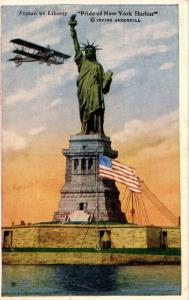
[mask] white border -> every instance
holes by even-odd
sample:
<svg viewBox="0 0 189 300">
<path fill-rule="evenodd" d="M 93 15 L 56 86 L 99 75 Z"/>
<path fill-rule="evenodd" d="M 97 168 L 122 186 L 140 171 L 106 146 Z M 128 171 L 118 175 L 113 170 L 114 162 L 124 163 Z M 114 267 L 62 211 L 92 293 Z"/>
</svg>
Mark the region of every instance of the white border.
<svg viewBox="0 0 189 300">
<path fill-rule="evenodd" d="M 127 1 L 121 0 L 118 1 L 114 0 L 84 0 L 80 1 L 74 0 L 63 0 L 65 1 L 56 0 L 56 2 L 45 0 L 0 0 L 1 6 L 8 5 L 27 5 L 70 4 L 87 4 L 85 5 L 97 4 L 101 5 L 106 4 L 125 4 L 130 5 L 138 4 L 155 5 L 173 5 L 177 4 L 179 7 L 179 103 L 180 125 L 180 175 L 181 195 L 180 199 L 181 211 L 181 224 L 182 266 L 182 292 L 181 296 L 93 296 L 81 296 L 42 297 L 3 297 L 3 299 L 29 299 L 33 300 L 46 298 L 50 300 L 71 299 L 83 300 L 84 299 L 110 299 L 123 300 L 124 298 L 135 300 L 151 299 L 160 300 L 164 299 L 169 300 L 173 300 L 180 299 L 189 300 L 189 203 L 188 205 L 189 197 L 189 161 L 188 157 L 189 153 L 189 140 L 188 136 L 189 122 L 189 107 L 188 100 L 189 102 L 188 79 L 189 70 L 188 63 L 189 49 L 188 45 L 189 21 L 189 2 L 186 0 L 171 0 L 167 1 L 163 0 L 131 0 Z"/>
</svg>

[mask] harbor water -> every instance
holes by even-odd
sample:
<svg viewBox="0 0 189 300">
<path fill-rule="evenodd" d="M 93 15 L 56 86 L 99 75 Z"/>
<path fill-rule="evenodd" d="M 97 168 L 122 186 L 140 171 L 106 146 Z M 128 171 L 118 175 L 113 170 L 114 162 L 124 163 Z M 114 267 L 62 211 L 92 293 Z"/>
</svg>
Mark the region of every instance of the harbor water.
<svg viewBox="0 0 189 300">
<path fill-rule="evenodd" d="M 68 265 L 4 265 L 2 268 L 2 296 L 48 296 L 85 295 L 164 295 L 179 295 L 181 292 L 181 269 L 180 265 L 160 265 L 106 266 Z"/>
</svg>

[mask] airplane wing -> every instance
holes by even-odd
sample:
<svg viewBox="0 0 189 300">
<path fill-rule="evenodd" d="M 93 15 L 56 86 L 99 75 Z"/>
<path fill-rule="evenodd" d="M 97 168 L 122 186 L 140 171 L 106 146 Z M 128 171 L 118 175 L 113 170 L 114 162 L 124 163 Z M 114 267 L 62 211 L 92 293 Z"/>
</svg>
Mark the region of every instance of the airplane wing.
<svg viewBox="0 0 189 300">
<path fill-rule="evenodd" d="M 10 41 L 11 43 L 26 47 L 31 48 L 31 49 L 40 51 L 45 52 L 49 52 L 49 49 L 39 45 L 37 45 L 33 43 L 20 39 L 14 39 Z"/>
<path fill-rule="evenodd" d="M 58 57 L 65 59 L 69 58 L 70 56 L 66 54 L 56 51 L 52 49 L 46 48 L 42 46 L 38 45 L 35 44 L 21 39 L 14 39 L 9 42 L 11 42 L 20 46 L 26 47 L 30 48 L 34 50 L 41 51 L 44 53 L 49 53 L 47 52 L 53 51 L 53 54 Z M 15 52 L 13 53 L 17 53 L 19 52 Z M 26 51 L 25 54 L 22 55 L 26 55 Z M 16 49 L 15 51 L 17 51 Z M 19 54 L 21 54 L 20 52 Z"/>
<path fill-rule="evenodd" d="M 72 56 L 56 51 L 52 49 L 51 50 L 53 51 L 54 55 L 64 59 L 66 59 Z"/>
<path fill-rule="evenodd" d="M 25 51 L 16 49 L 16 50 L 13 51 L 13 53 L 19 54 L 24 56 L 38 60 L 42 57 L 41 55 L 37 55 L 32 53 L 26 52 Z"/>
</svg>

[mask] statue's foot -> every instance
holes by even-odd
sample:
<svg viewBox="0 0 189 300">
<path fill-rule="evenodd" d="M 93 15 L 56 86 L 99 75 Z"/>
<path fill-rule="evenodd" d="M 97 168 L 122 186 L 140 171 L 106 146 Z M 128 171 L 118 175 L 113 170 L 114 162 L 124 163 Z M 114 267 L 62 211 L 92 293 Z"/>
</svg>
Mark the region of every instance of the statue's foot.
<svg viewBox="0 0 189 300">
<path fill-rule="evenodd" d="M 89 133 L 84 133 L 86 134 L 93 135 L 97 135 L 106 136 L 104 132 L 105 131 L 101 132 L 89 131 Z"/>
<path fill-rule="evenodd" d="M 104 131 L 96 133 L 102 136 L 106 136 L 104 132 Z"/>
<path fill-rule="evenodd" d="M 97 135 L 106 136 L 104 132 L 105 131 L 100 132 L 88 131 L 90 132 L 85 132 L 79 131 L 81 132 L 74 134 L 77 135 Z"/>
<path fill-rule="evenodd" d="M 74 134 L 77 135 L 88 135 L 89 133 L 88 132 L 80 131 L 81 132 Z"/>
</svg>

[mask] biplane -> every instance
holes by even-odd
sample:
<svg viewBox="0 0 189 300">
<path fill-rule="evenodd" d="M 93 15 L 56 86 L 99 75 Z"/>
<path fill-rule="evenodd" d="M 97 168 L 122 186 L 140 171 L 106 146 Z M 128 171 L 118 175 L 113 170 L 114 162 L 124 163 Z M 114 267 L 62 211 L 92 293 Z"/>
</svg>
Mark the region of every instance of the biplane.
<svg viewBox="0 0 189 300">
<path fill-rule="evenodd" d="M 49 66 L 52 64 L 57 65 L 63 64 L 65 59 L 68 59 L 70 56 L 66 54 L 56 51 L 50 48 L 50 46 L 44 47 L 21 39 L 14 39 L 9 42 L 14 43 L 15 49 L 13 52 L 17 55 L 13 58 L 9 59 L 9 61 L 13 61 L 16 65 L 16 66 L 20 66 L 22 63 L 27 62 L 34 62 L 38 61 L 40 64 L 45 63 Z"/>
</svg>

